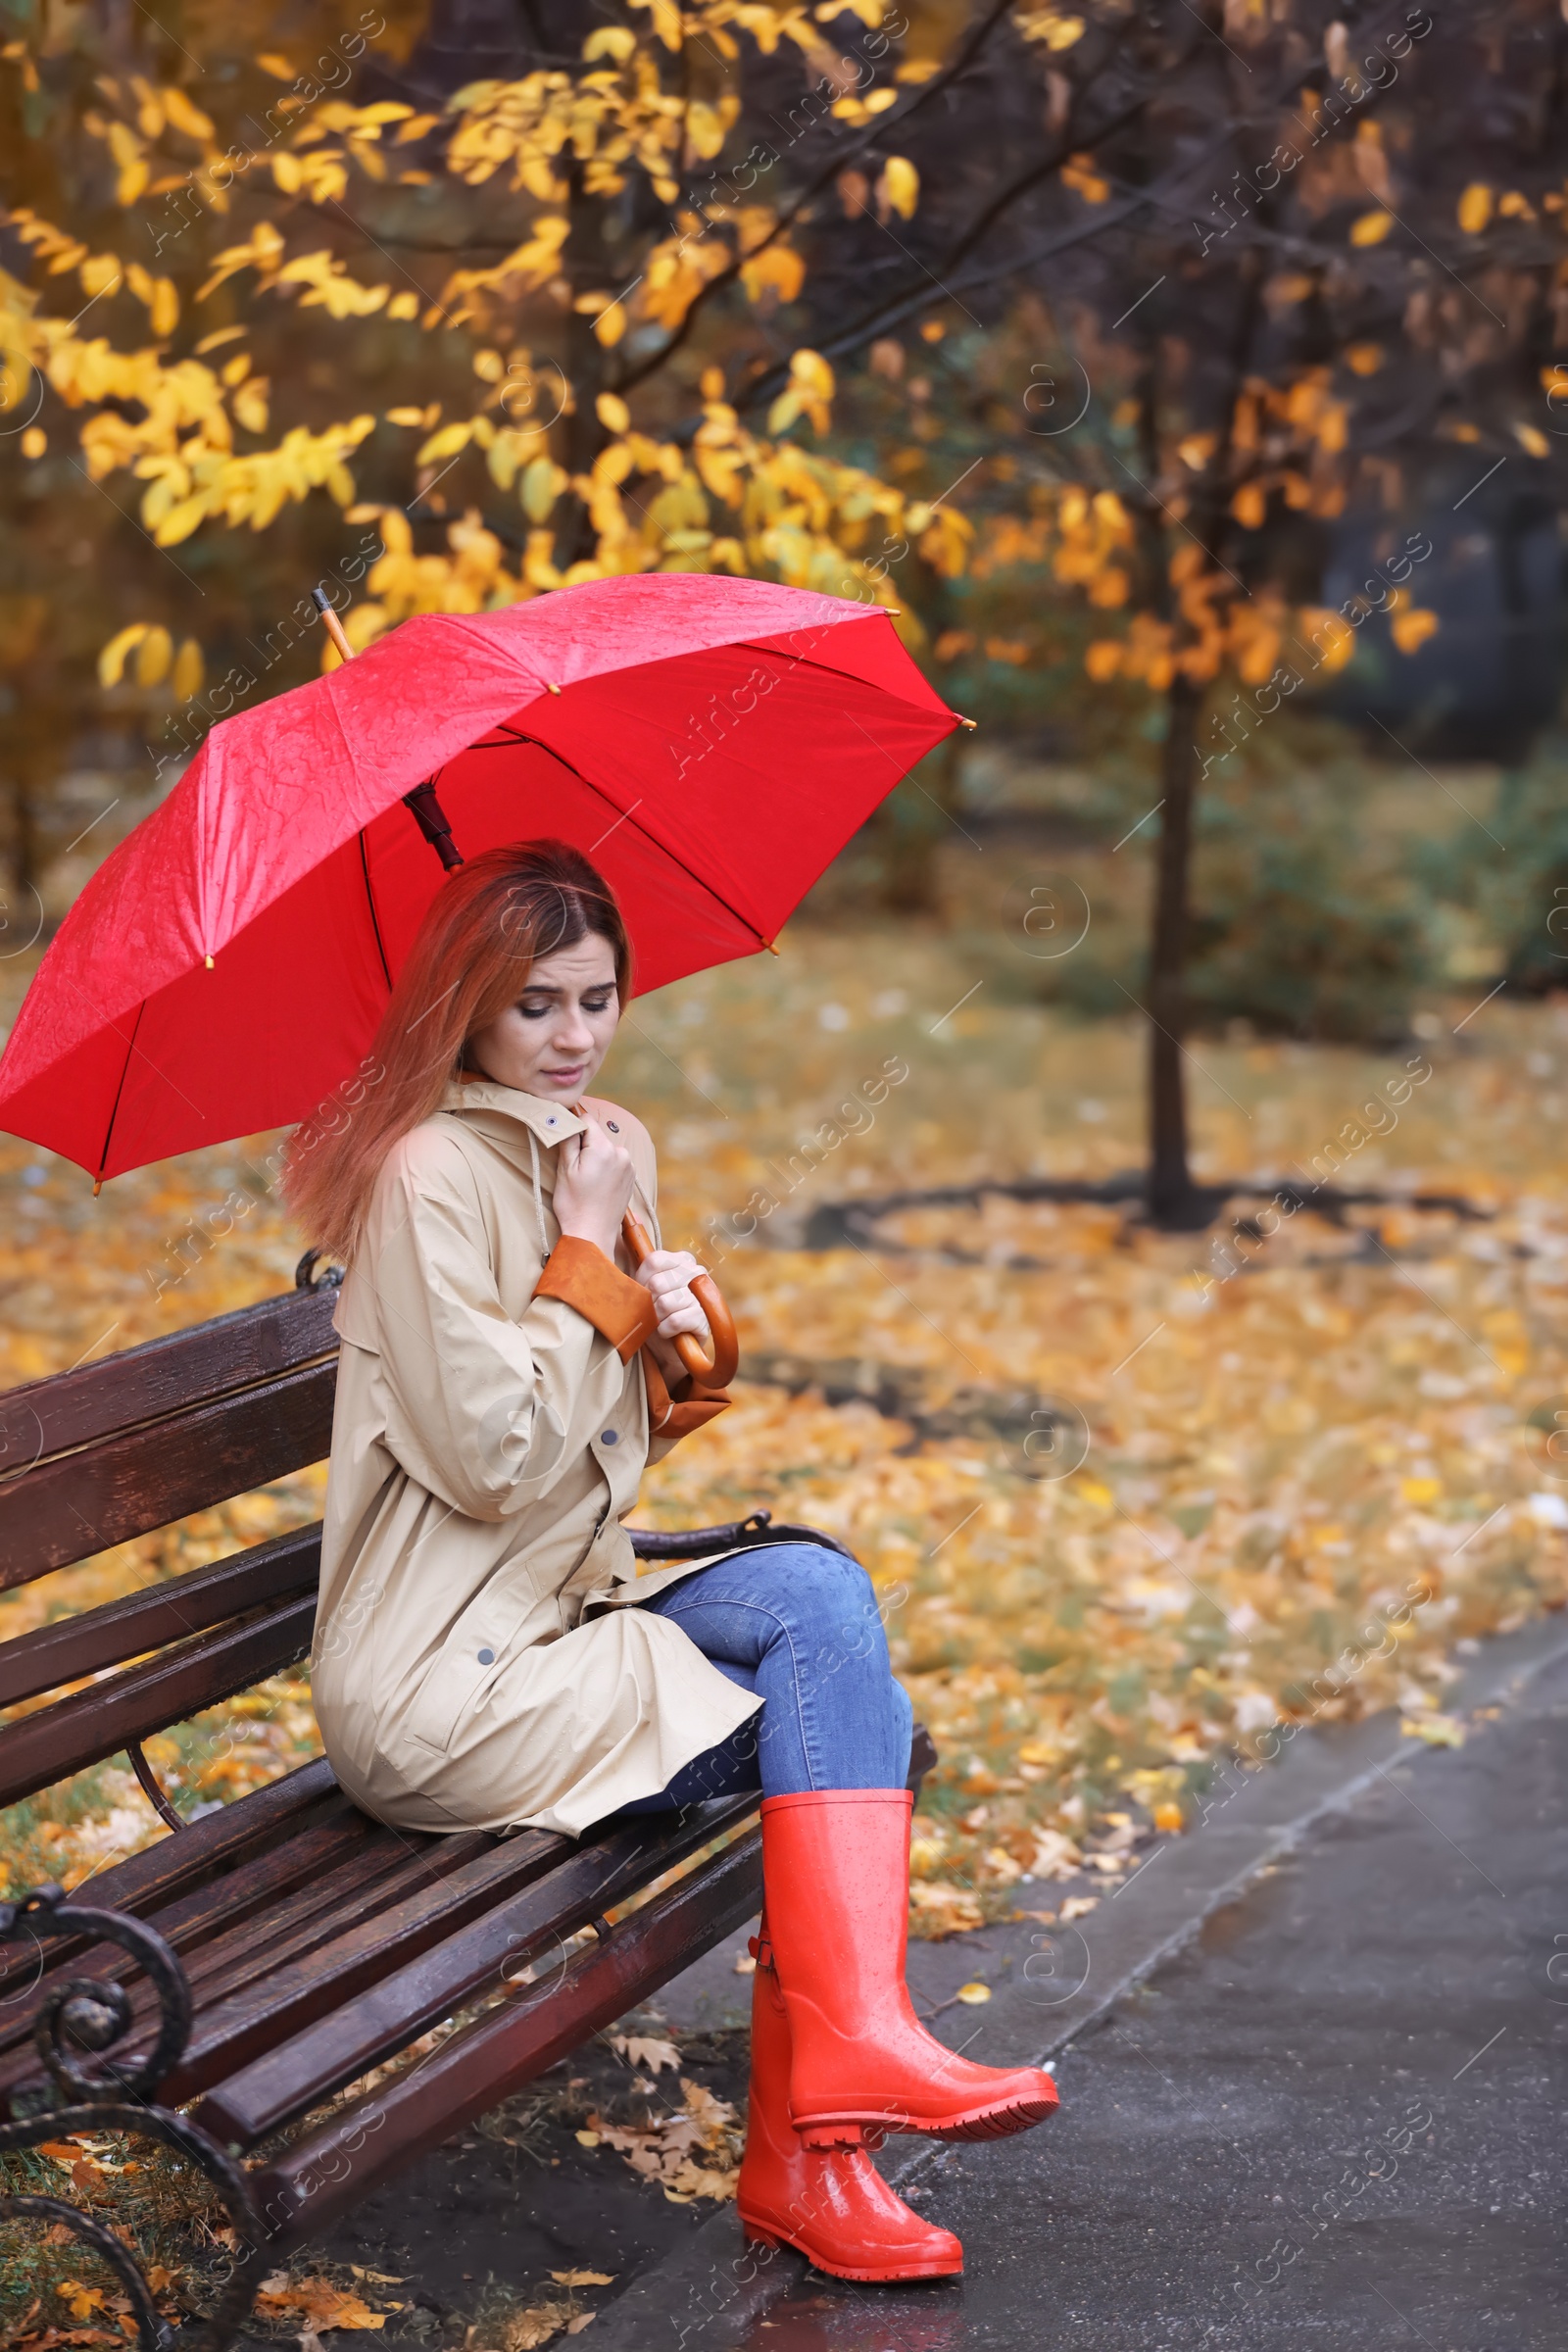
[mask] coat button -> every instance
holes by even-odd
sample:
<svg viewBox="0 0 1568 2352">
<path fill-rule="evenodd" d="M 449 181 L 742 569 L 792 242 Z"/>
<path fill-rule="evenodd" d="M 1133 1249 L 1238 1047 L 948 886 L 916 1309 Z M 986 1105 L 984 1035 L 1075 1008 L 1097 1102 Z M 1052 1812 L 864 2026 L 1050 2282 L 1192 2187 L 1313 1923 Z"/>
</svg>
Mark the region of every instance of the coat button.
<svg viewBox="0 0 1568 2352">
<path fill-rule="evenodd" d="M 494 1662 L 495 1653 L 492 1648 L 486 1647 L 480 1649 L 477 1654 L 478 1662 L 484 1666 Z"/>
<path fill-rule="evenodd" d="M 612 1429 L 602 1432 L 601 1443 L 608 1446 L 612 1446 L 618 1443 L 618 1433 Z"/>
<path fill-rule="evenodd" d="M 619 1134 L 618 1125 L 612 1120 L 607 1120 L 606 1124 L 610 1133 Z"/>
</svg>

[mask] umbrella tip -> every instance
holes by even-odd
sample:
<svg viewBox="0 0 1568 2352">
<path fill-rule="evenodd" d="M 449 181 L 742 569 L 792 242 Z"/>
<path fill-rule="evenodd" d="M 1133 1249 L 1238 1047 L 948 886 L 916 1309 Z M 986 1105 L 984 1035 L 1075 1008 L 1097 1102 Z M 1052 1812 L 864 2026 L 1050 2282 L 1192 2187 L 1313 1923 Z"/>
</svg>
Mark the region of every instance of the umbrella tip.
<svg viewBox="0 0 1568 2352">
<path fill-rule="evenodd" d="M 776 957 L 781 956 L 781 952 L 774 942 L 770 941 L 763 942 L 769 953 Z"/>
<path fill-rule="evenodd" d="M 974 730 L 979 722 L 973 718 L 959 715 L 958 723 L 964 728 Z"/>
<path fill-rule="evenodd" d="M 93 1188 L 93 1197 L 96 1199 L 102 1191 L 103 1179 L 99 1178 L 94 1181 Z"/>
<path fill-rule="evenodd" d="M 207 955 L 204 959 L 205 968 L 211 969 L 214 968 L 214 958 L 211 955 Z"/>
<path fill-rule="evenodd" d="M 560 695 L 562 691 L 560 684 L 547 683 L 547 691 L 554 695 Z"/>
</svg>

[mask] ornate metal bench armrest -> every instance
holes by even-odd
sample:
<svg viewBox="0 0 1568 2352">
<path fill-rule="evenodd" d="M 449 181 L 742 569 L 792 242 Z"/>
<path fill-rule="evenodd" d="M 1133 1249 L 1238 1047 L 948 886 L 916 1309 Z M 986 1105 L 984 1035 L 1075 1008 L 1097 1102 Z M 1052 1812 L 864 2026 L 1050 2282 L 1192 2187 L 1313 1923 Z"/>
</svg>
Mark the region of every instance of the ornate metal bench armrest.
<svg viewBox="0 0 1568 2352">
<path fill-rule="evenodd" d="M 0 1942 L 46 1931 L 118 1943 L 145 1971 L 156 1997 L 159 2023 L 152 2048 L 138 2061 L 118 2065 L 111 2055 L 101 2073 L 88 2073 L 73 2052 L 109 2052 L 133 2024 L 129 1995 L 120 1982 L 73 1978 L 50 1987 L 34 2023 L 34 2042 L 62 2103 L 0 2123 L 0 2154 L 81 2132 L 111 2130 L 157 2140 L 205 2173 L 218 2188 L 240 2249 L 216 2305 L 204 2320 L 176 2330 L 160 2314 L 134 2257 L 111 2230 L 75 2204 L 44 2195 L 0 2196 L 0 2218 L 28 2217 L 67 2228 L 110 2264 L 131 2303 L 142 2352 L 225 2352 L 255 2300 L 265 2234 L 244 2171 L 184 2116 L 156 2104 L 156 2091 L 183 2052 L 192 2027 L 191 1989 L 175 1953 L 155 1930 L 126 1914 L 74 1903 L 53 1883 L 0 1906 Z"/>
</svg>

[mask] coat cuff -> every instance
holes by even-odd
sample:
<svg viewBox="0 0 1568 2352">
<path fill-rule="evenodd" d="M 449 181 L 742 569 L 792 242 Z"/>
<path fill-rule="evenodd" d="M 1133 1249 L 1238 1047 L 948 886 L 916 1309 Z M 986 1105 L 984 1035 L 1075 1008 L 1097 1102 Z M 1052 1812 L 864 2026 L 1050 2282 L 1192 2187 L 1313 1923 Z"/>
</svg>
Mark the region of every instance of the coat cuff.
<svg viewBox="0 0 1568 2352">
<path fill-rule="evenodd" d="M 706 1388 L 687 1374 L 671 1394 L 651 1351 L 645 1348 L 642 1359 L 648 1402 L 650 1444 L 658 1440 L 669 1444 L 705 1425 L 728 1407 L 732 1400 L 726 1390 Z"/>
<path fill-rule="evenodd" d="M 596 1245 L 576 1237 L 564 1235 L 557 1241 L 536 1287 L 535 1298 L 554 1298 L 573 1307 L 615 1348 L 623 1363 L 630 1361 L 657 1327 L 657 1309 L 648 1289 L 618 1269 Z"/>
</svg>

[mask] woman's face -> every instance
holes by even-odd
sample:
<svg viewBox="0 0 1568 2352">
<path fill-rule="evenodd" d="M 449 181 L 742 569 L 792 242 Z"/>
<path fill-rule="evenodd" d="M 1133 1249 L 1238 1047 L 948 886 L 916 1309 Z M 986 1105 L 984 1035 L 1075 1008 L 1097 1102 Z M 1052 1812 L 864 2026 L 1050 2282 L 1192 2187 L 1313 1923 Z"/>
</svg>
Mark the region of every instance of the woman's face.
<svg viewBox="0 0 1568 2352">
<path fill-rule="evenodd" d="M 585 1091 L 600 1067 L 617 1026 L 620 1011 L 613 952 L 607 941 L 591 933 L 583 941 L 535 960 L 520 998 L 490 1024 L 471 1033 L 464 1059 L 496 1082 L 546 1100 L 571 1102 Z"/>
</svg>

